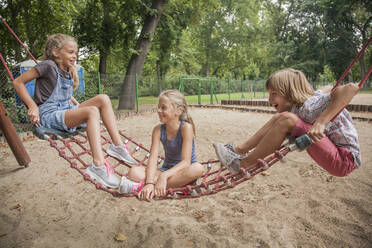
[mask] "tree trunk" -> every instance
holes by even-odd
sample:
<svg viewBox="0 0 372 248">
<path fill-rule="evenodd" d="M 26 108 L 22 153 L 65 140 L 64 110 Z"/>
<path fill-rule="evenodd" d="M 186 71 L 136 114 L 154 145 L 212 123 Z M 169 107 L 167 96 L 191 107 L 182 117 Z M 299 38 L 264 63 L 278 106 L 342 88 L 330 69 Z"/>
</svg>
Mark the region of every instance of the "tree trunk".
<svg viewBox="0 0 372 248">
<path fill-rule="evenodd" d="M 129 109 L 133 110 L 135 107 L 135 100 L 136 94 L 135 79 L 136 75 L 140 78 L 141 73 L 152 38 L 159 21 L 162 13 L 167 3 L 167 0 L 153 0 L 151 8 L 152 10 L 156 10 L 156 14 L 149 12 L 146 17 L 142 28 L 141 33 L 136 43 L 135 49 L 138 53 L 133 53 L 129 62 L 126 73 L 126 76 L 122 85 L 120 92 L 118 109 Z"/>
<path fill-rule="evenodd" d="M 347 77 L 348 83 L 352 83 L 353 81 L 352 71 L 350 71 L 347 75 Z"/>
<path fill-rule="evenodd" d="M 103 86 L 104 85 L 106 77 L 106 69 L 107 59 L 108 55 L 106 53 L 102 52 L 100 52 L 99 68 L 100 78 L 100 82 Z"/>
<path fill-rule="evenodd" d="M 159 95 L 162 91 L 162 76 L 160 63 L 159 59 L 156 63 L 157 77 L 158 81 L 157 79 L 158 87 L 158 93 Z"/>
<path fill-rule="evenodd" d="M 205 77 L 209 77 L 210 72 L 209 57 L 209 51 L 207 51 L 206 56 L 205 72 Z"/>
<path fill-rule="evenodd" d="M 362 54 L 359 58 L 360 72 L 361 79 L 363 78 L 367 71 L 366 66 L 364 60 L 364 54 Z M 368 87 L 368 78 L 365 83 L 363 85 L 363 89 L 367 89 Z"/>
</svg>

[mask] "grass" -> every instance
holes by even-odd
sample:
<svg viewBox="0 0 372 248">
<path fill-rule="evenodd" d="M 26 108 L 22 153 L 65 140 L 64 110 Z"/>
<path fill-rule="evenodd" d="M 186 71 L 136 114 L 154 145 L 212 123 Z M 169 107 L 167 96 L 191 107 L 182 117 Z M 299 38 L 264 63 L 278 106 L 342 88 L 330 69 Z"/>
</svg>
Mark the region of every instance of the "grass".
<svg viewBox="0 0 372 248">
<path fill-rule="evenodd" d="M 258 92 L 254 93 L 242 93 L 231 93 L 230 95 L 230 100 L 244 99 L 263 98 L 267 97 L 267 92 Z M 150 105 L 157 104 L 158 102 L 158 97 L 152 96 L 142 96 L 144 97 L 139 97 L 139 105 Z M 217 94 L 213 96 L 213 104 L 220 103 L 221 100 L 229 100 L 229 95 L 227 94 Z M 188 104 L 197 104 L 198 102 L 198 95 L 187 95 L 185 97 Z M 211 98 L 209 94 L 207 95 L 201 95 L 201 104 L 211 104 Z M 112 104 L 115 110 L 116 108 L 117 110 L 118 103 L 118 99 L 112 99 Z M 219 101 L 216 101 L 216 97 L 217 99 Z"/>
<path fill-rule="evenodd" d="M 267 92 L 244 92 L 243 94 L 239 92 L 237 93 L 231 93 L 230 96 L 230 100 L 246 99 L 265 98 L 269 97 Z M 158 103 L 158 97 L 152 96 L 142 96 L 144 97 L 139 97 L 139 105 L 154 105 Z M 229 100 L 229 96 L 226 92 L 222 94 L 217 94 L 213 96 L 213 104 L 217 104 L 221 102 L 221 100 Z M 185 97 L 188 104 L 198 104 L 198 95 L 186 95 Z M 203 94 L 205 95 L 201 95 L 201 104 L 212 104 L 210 95 L 208 94 Z M 118 99 L 112 99 L 112 104 L 115 110 L 116 108 L 117 110 L 118 103 Z M 372 89 L 370 90 L 363 90 L 363 89 L 358 93 L 363 94 L 372 94 Z M 129 112 L 124 110 L 123 110 L 123 112 Z M 216 101 L 216 97 L 217 99 L 219 101 Z"/>
<path fill-rule="evenodd" d="M 240 99 L 261 98 L 267 97 L 267 93 L 261 92 L 255 93 L 257 94 L 251 93 L 243 93 L 243 97 L 241 93 L 231 93 L 230 95 L 230 99 L 233 100 Z M 158 100 L 158 97 L 150 96 L 146 96 L 142 97 L 139 97 L 139 105 L 146 104 L 157 104 Z M 216 98 L 217 98 L 219 104 L 221 100 L 228 100 L 229 98 L 228 94 L 216 94 L 213 98 L 213 104 L 217 103 Z M 186 101 L 190 104 L 197 104 L 198 102 L 198 95 L 188 95 L 184 97 L 186 98 Z M 207 95 L 201 95 L 201 103 L 204 104 L 211 104 L 211 98 L 209 94 Z"/>
</svg>

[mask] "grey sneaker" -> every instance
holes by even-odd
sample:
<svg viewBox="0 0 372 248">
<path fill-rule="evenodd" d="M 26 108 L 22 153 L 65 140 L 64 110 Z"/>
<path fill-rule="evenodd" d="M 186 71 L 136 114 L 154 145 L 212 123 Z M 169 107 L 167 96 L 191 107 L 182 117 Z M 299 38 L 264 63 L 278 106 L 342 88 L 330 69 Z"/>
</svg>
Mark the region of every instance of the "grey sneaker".
<svg viewBox="0 0 372 248">
<path fill-rule="evenodd" d="M 144 181 L 141 181 L 140 183 L 129 180 L 127 177 L 123 176 L 121 180 L 119 189 L 119 193 L 124 194 L 133 194 L 137 193 L 141 190 L 144 185 Z"/>
<path fill-rule="evenodd" d="M 104 166 L 95 166 L 93 162 L 92 162 L 88 168 L 84 171 L 94 180 L 95 180 L 100 183 L 107 187 L 112 188 L 118 188 L 120 184 L 120 180 L 114 173 L 114 171 L 109 165 L 106 161 Z"/>
<path fill-rule="evenodd" d="M 131 155 L 126 145 L 122 146 L 116 146 L 113 144 L 112 144 L 106 149 L 107 154 L 111 156 L 121 160 L 127 163 L 127 164 L 134 165 L 138 164 L 138 163 Z"/>
<path fill-rule="evenodd" d="M 236 153 L 234 147 L 234 143 L 232 142 L 230 143 L 224 144 L 225 147 L 235 153 Z"/>
<path fill-rule="evenodd" d="M 236 173 L 239 172 L 240 168 L 240 163 L 241 155 L 234 152 L 225 145 L 221 143 L 214 143 L 213 146 L 218 157 L 222 165 L 226 166 L 232 173 Z"/>
<path fill-rule="evenodd" d="M 230 143 L 224 144 L 225 147 L 235 153 L 241 157 L 239 159 L 241 160 L 247 157 L 247 154 L 243 154 L 243 155 L 236 152 L 234 147 L 235 147 L 234 143 L 232 142 Z"/>
</svg>

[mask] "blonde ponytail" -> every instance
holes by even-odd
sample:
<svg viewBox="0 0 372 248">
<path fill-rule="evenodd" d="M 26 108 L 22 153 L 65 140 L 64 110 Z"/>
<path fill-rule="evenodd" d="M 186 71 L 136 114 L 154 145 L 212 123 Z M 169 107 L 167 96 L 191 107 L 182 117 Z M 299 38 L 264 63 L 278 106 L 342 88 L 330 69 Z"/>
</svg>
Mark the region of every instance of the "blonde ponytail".
<svg viewBox="0 0 372 248">
<path fill-rule="evenodd" d="M 183 120 L 191 124 L 193 129 L 194 135 L 195 136 L 196 136 L 195 125 L 192 118 L 189 114 L 186 108 L 183 113 L 180 115 L 179 119 L 182 120 Z"/>
</svg>

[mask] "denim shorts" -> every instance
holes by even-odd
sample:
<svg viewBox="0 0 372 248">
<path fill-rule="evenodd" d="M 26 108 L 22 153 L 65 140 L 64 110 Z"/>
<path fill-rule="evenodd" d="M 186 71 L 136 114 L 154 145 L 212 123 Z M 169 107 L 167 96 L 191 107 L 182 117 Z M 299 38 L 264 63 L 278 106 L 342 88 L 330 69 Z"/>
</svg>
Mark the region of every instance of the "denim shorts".
<svg viewBox="0 0 372 248">
<path fill-rule="evenodd" d="M 163 164 L 162 167 L 158 168 L 158 170 L 162 172 L 167 171 L 167 170 L 172 168 L 174 166 L 170 167 L 169 165 L 165 164 Z"/>
<path fill-rule="evenodd" d="M 72 132 L 76 131 L 76 127 L 70 128 L 67 127 L 65 123 L 65 114 L 66 110 L 75 109 L 79 107 L 78 105 L 71 105 L 67 106 L 62 106 L 58 107 L 55 111 L 51 111 L 43 114 L 42 115 L 40 119 L 41 125 L 47 128 L 50 128 L 64 131 L 68 132 Z"/>
</svg>

